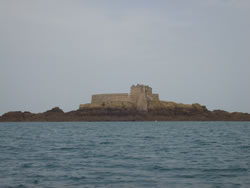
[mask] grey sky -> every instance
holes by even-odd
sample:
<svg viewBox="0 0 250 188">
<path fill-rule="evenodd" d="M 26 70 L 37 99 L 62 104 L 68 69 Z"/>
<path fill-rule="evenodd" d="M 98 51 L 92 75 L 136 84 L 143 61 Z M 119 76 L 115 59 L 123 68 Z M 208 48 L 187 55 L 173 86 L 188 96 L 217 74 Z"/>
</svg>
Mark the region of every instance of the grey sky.
<svg viewBox="0 0 250 188">
<path fill-rule="evenodd" d="M 193 103 L 198 102 L 207 106 L 209 110 L 220 109 L 231 111 L 250 112 L 250 0 L 244 0 L 153 0 L 109 0 L 105 1 L 85 0 L 60 1 L 42 0 L 0 0 L 0 114 L 9 111 L 19 110 L 37 112 L 42 112 L 55 106 L 59 106 L 66 111 L 77 109 L 80 103 L 89 103 L 92 94 L 97 93 L 120 92 L 129 92 L 129 87 L 133 84 L 141 83 L 150 85 L 155 93 L 159 93 L 162 100 L 172 101 L 184 103 Z"/>
</svg>

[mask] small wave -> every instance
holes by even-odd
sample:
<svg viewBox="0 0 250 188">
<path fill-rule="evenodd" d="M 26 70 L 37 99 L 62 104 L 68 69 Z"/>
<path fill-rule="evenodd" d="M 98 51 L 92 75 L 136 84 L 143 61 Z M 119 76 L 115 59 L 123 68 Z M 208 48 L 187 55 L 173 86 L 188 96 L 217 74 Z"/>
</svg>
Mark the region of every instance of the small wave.
<svg viewBox="0 0 250 188">
<path fill-rule="evenodd" d="M 80 148 L 68 147 L 61 147 L 63 148 L 59 148 L 59 150 L 68 150 L 66 151 L 71 150 L 75 150 Z"/>
<path fill-rule="evenodd" d="M 210 145 L 210 143 L 208 142 L 206 142 L 202 140 L 195 140 L 194 143 L 199 144 L 201 146 Z"/>
<path fill-rule="evenodd" d="M 49 169 L 58 167 L 58 164 L 57 166 L 54 162 L 53 164 L 48 164 L 47 163 L 46 168 L 50 168 Z"/>
<path fill-rule="evenodd" d="M 181 178 L 195 178 L 195 175 L 177 175 L 174 177 Z"/>
<path fill-rule="evenodd" d="M 7 187 L 9 188 L 27 188 L 29 187 L 22 184 L 18 184 L 20 185 L 12 186 Z"/>
<path fill-rule="evenodd" d="M 112 142 L 107 142 L 109 141 L 105 142 L 101 142 L 100 144 L 107 145 L 108 144 L 112 144 Z"/>
<path fill-rule="evenodd" d="M 201 169 L 195 168 L 172 168 L 164 167 L 157 165 L 154 166 L 150 169 L 162 171 L 180 171 L 178 172 L 185 171 L 189 171 L 187 172 L 194 171 L 198 171 Z"/>
<path fill-rule="evenodd" d="M 226 178 L 231 177 L 233 177 L 231 178 L 235 177 L 235 174 L 221 174 L 218 176 L 223 177 L 228 177 Z"/>
<path fill-rule="evenodd" d="M 88 178 L 84 176 L 80 176 L 78 177 L 69 177 L 69 179 L 74 181 L 78 181 Z"/>
<path fill-rule="evenodd" d="M 146 136 L 142 138 L 146 139 L 155 139 L 157 137 L 149 136 Z"/>
<path fill-rule="evenodd" d="M 158 148 L 153 151 L 157 152 L 169 152 L 169 149 L 167 148 Z"/>
<path fill-rule="evenodd" d="M 246 172 L 249 170 L 245 168 L 229 168 L 227 169 L 207 169 L 201 170 L 204 172 Z"/>
<path fill-rule="evenodd" d="M 243 149 L 250 149 L 250 145 L 245 145 L 247 146 L 241 146 L 238 148 Z"/>
<path fill-rule="evenodd" d="M 20 166 L 23 168 L 28 168 L 32 167 L 32 163 L 27 163 Z"/>
<path fill-rule="evenodd" d="M 158 165 L 155 166 L 151 169 L 155 170 L 164 171 L 169 171 L 173 169 L 166 168 Z"/>
</svg>

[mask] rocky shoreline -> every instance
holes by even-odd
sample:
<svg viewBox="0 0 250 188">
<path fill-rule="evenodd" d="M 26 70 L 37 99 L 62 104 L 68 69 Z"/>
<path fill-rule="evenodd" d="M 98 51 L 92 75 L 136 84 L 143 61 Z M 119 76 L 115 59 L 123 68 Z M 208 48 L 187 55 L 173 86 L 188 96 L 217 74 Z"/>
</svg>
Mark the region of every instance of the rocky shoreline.
<svg viewBox="0 0 250 188">
<path fill-rule="evenodd" d="M 6 113 L 0 116 L 0 122 L 59 122 L 82 121 L 250 121 L 250 114 L 246 113 L 236 112 L 230 113 L 222 110 L 218 110 L 210 111 L 204 106 L 197 104 L 195 104 L 190 107 L 180 106 L 182 105 L 177 105 L 167 108 L 154 108 L 150 109 L 146 112 L 142 112 L 132 108 L 111 108 L 107 107 L 91 108 L 80 109 L 75 111 L 65 112 L 58 107 L 52 109 L 42 113 L 36 113 L 16 111 Z"/>
</svg>

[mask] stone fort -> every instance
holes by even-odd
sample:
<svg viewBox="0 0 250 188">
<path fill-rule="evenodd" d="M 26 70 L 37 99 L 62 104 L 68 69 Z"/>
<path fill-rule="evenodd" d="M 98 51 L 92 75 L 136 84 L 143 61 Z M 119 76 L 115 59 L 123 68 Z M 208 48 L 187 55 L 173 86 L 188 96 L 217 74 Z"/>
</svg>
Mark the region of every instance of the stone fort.
<svg viewBox="0 0 250 188">
<path fill-rule="evenodd" d="M 159 101 L 159 95 L 157 94 L 153 94 L 152 92 L 152 88 L 146 85 L 142 85 L 138 84 L 136 86 L 132 85 L 130 89 L 130 93 L 124 93 L 104 94 L 98 94 L 92 95 L 91 104 L 80 104 L 79 110 L 80 109 L 82 109 L 92 107 L 100 107 L 111 106 L 119 103 L 120 104 L 124 105 L 125 104 L 129 104 L 134 106 L 137 110 L 142 111 L 148 111 L 148 105 L 150 101 Z"/>
</svg>

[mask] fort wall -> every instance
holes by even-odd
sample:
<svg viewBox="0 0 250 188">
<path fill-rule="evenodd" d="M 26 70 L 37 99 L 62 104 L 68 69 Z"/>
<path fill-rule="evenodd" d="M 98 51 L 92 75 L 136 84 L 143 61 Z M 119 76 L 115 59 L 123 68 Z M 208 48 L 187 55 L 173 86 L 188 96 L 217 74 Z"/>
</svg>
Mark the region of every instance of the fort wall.
<svg viewBox="0 0 250 188">
<path fill-rule="evenodd" d="M 152 94 L 152 97 L 154 101 L 159 101 L 159 94 Z"/>
<path fill-rule="evenodd" d="M 115 103 L 116 101 L 123 102 L 129 102 L 131 101 L 129 96 L 128 93 L 118 93 L 116 94 L 102 94 L 92 95 L 92 98 L 91 103 L 94 104 L 99 104 L 103 103 L 112 102 L 114 101 Z"/>
</svg>

